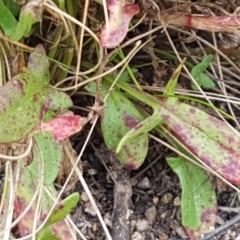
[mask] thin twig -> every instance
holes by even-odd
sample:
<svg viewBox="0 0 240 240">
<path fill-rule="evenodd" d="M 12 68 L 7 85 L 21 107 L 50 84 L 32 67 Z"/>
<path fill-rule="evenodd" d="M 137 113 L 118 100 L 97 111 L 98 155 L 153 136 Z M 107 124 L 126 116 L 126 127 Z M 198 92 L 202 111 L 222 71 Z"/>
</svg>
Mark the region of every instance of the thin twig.
<svg viewBox="0 0 240 240">
<path fill-rule="evenodd" d="M 213 231 L 202 238 L 199 240 L 209 240 L 211 239 L 218 234 L 219 234 L 223 231 L 230 227 L 231 227 L 236 223 L 239 221 L 240 221 L 240 214 L 236 216 L 230 220 L 226 222 L 221 226 L 217 228 Z"/>
</svg>

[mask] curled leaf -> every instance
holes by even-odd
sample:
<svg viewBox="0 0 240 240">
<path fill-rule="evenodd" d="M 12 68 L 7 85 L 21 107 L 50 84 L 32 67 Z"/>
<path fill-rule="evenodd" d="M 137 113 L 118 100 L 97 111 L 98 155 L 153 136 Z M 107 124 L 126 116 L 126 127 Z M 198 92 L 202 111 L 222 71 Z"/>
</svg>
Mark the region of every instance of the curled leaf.
<svg viewBox="0 0 240 240">
<path fill-rule="evenodd" d="M 125 1 L 119 0 L 108 0 L 107 5 L 109 12 L 108 26 L 105 24 L 102 30 L 100 38 L 101 46 L 105 47 L 106 48 L 113 48 L 119 45 L 124 39 L 127 33 L 129 24 L 134 15 L 138 14 L 140 10 L 139 6 L 135 4 L 127 5 L 123 5 Z"/>
</svg>

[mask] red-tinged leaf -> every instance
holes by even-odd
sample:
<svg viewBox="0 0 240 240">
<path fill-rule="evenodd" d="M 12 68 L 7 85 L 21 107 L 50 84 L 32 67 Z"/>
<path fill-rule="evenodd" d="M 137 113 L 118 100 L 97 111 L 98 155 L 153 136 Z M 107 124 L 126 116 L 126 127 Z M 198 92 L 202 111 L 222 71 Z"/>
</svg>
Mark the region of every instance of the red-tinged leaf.
<svg viewBox="0 0 240 240">
<path fill-rule="evenodd" d="M 124 39 L 127 33 L 129 24 L 134 15 L 138 14 L 140 10 L 139 6 L 135 4 L 134 4 L 123 6 L 123 2 L 125 2 L 126 1 L 118 0 L 109 0 L 107 1 L 107 5 L 109 12 L 108 27 L 108 29 L 106 23 L 102 30 L 100 38 L 101 47 L 102 46 L 106 48 L 113 48 L 119 45 Z"/>
<path fill-rule="evenodd" d="M 182 143 L 189 149 L 191 153 L 195 155 L 223 177 L 232 183 L 240 185 L 240 177 L 239 173 L 240 167 L 240 154 L 239 150 L 240 144 L 240 138 L 232 132 L 228 125 L 222 121 L 196 108 L 172 99 L 159 99 L 159 103 L 161 107 L 160 112 L 160 116 L 165 122 L 163 125 Z"/>
<path fill-rule="evenodd" d="M 45 122 L 37 126 L 34 130 L 35 132 L 44 131 L 42 132 L 47 131 L 52 132 L 52 133 L 57 140 L 61 140 L 65 139 L 78 132 L 82 129 L 84 123 L 84 119 L 82 118 L 78 115 L 74 115 L 72 116 L 62 116 L 64 117 L 55 118 L 47 122 Z"/>
<path fill-rule="evenodd" d="M 200 238 L 202 234 L 212 231 L 215 225 L 217 214 L 217 204 L 216 195 L 208 176 L 205 171 L 194 164 L 182 158 L 167 158 L 167 162 L 171 167 L 173 171 L 177 174 L 181 182 L 181 187 L 182 191 L 181 196 L 181 208 L 182 224 L 190 240 L 196 240 Z"/>
<path fill-rule="evenodd" d="M 73 232 L 74 230 L 69 227 L 67 223 L 63 220 L 60 221 L 49 226 L 44 227 L 43 229 L 44 230 L 39 233 L 41 234 L 38 239 L 45 240 L 66 240 L 64 239 L 71 240 L 75 240 L 76 238 L 75 234 Z"/>
</svg>

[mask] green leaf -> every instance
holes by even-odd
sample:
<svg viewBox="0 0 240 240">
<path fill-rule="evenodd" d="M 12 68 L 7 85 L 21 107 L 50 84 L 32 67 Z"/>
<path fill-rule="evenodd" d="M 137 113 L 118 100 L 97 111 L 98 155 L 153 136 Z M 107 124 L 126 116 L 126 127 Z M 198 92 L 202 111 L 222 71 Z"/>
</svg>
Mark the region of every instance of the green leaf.
<svg viewBox="0 0 240 240">
<path fill-rule="evenodd" d="M 57 222 L 65 218 L 73 209 L 79 201 L 80 197 L 79 193 L 73 193 L 62 201 L 61 203 L 57 205 L 53 212 L 50 216 L 46 224 L 49 225 Z"/>
<path fill-rule="evenodd" d="M 0 107 L 0 142 L 4 143 L 9 142 L 16 141 L 24 137 L 33 130 L 34 127 L 40 123 L 41 119 L 45 113 L 44 108 L 44 104 L 46 107 L 46 111 L 48 106 L 45 105 L 47 93 L 47 90 L 45 86 L 39 84 L 35 79 L 34 74 L 29 71 L 18 75 L 9 81 L 2 87 L 0 88 L 1 100 L 3 103 Z"/>
<path fill-rule="evenodd" d="M 182 192 L 181 197 L 181 206 L 182 224 L 190 239 L 195 240 L 199 239 L 201 235 L 209 232 L 213 229 L 216 221 L 217 207 L 217 202 L 216 195 L 212 187 L 211 181 L 209 180 L 208 176 L 205 171 L 192 163 L 182 158 L 167 158 L 167 162 L 171 167 L 173 171 L 177 174 L 180 180 Z"/>
<path fill-rule="evenodd" d="M 52 230 L 48 225 L 47 227 L 45 227 L 41 230 L 40 231 L 38 235 L 37 240 L 62 240 L 61 238 L 54 236 L 54 232 Z"/>
<path fill-rule="evenodd" d="M 11 0 L 3 0 L 4 3 L 9 10 L 10 10 L 14 17 L 17 17 L 20 11 L 20 8 L 19 3 L 18 5 L 15 1 Z"/>
<path fill-rule="evenodd" d="M 1 1 L 0 2 L 0 26 L 3 30 L 6 36 L 12 36 L 10 35 L 14 34 L 17 24 L 17 21 L 11 12 L 5 4 Z"/>
<path fill-rule="evenodd" d="M 117 153 L 120 152 L 124 145 L 126 145 L 131 142 L 133 141 L 143 134 L 146 134 L 153 129 L 158 125 L 161 123 L 161 119 L 159 117 L 159 112 L 157 111 L 155 111 L 152 115 L 148 117 L 143 121 L 139 123 L 126 133 L 120 141 L 116 150 Z"/>
<path fill-rule="evenodd" d="M 215 87 L 215 83 L 206 75 L 205 76 L 204 72 L 210 65 L 213 59 L 213 56 L 211 55 L 209 55 L 205 58 L 204 58 L 202 62 L 192 68 L 191 73 L 192 76 L 196 81 L 199 85 L 205 88 L 210 89 Z M 193 83 L 192 84 L 192 89 L 194 90 L 198 90 L 197 86 Z"/>
<path fill-rule="evenodd" d="M 101 126 L 105 143 L 108 148 L 114 152 L 116 152 L 117 147 L 121 139 L 126 133 L 137 125 L 143 118 L 142 114 L 139 111 L 132 103 L 132 102 L 116 89 L 110 93 L 106 103 L 106 107 L 104 109 L 103 116 L 101 120 Z M 129 141 L 116 155 L 116 156 L 120 163 L 126 166 L 131 169 L 137 169 L 142 164 L 145 159 L 148 149 L 148 133 L 144 133 Z"/>
<path fill-rule="evenodd" d="M 35 81 L 39 82 L 40 83 L 49 83 L 50 81 L 49 62 L 46 52 L 43 46 L 44 45 L 38 44 L 35 48 L 33 52 L 29 55 L 27 66 L 27 68 L 30 72 L 34 73 Z"/>
<path fill-rule="evenodd" d="M 119 77 L 118 80 L 119 81 L 127 82 L 130 78 L 129 72 L 127 71 L 123 71 Z M 133 74 L 134 74 L 138 72 L 138 69 L 131 68 L 132 75 Z M 113 77 L 115 80 L 117 76 L 118 77 L 119 74 L 117 73 L 113 75 Z"/>
<path fill-rule="evenodd" d="M 32 28 L 32 27 L 34 24 L 39 22 L 42 21 L 42 10 L 43 12 L 42 5 L 43 7 L 42 1 L 28 1 L 21 9 L 19 19 L 19 21 L 16 27 L 14 34 L 11 35 L 10 38 L 15 41 L 18 41 L 24 37 L 28 37 L 30 35 Z"/>
<path fill-rule="evenodd" d="M 34 158 L 33 162 L 29 165 L 29 168 L 34 176 L 37 178 L 41 177 L 38 175 L 41 173 L 41 169 L 39 169 L 39 164 L 40 164 L 38 160 L 37 159 L 41 158 L 38 156 L 41 156 L 43 160 L 44 170 L 44 184 L 48 186 L 52 184 L 55 180 L 57 176 L 59 173 L 60 166 L 62 159 L 62 146 L 59 142 L 54 140 L 52 133 L 48 132 L 43 132 L 45 133 L 36 133 L 34 134 L 34 138 L 38 147 L 38 151 L 35 151 Z"/>
</svg>

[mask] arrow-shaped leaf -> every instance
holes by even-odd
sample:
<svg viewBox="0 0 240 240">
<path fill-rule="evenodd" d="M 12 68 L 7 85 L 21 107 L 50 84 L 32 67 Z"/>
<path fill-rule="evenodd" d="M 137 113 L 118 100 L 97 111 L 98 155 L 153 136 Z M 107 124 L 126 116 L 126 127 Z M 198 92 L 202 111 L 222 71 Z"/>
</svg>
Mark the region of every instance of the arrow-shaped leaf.
<svg viewBox="0 0 240 240">
<path fill-rule="evenodd" d="M 191 71 L 191 74 L 196 81 L 199 85 L 208 89 L 214 88 L 215 86 L 215 84 L 204 72 L 209 66 L 211 63 L 213 59 L 213 56 L 211 55 L 209 55 L 205 57 L 202 62 L 193 67 Z M 192 89 L 194 90 L 198 90 L 197 86 L 193 83 L 192 84 Z"/>
</svg>

